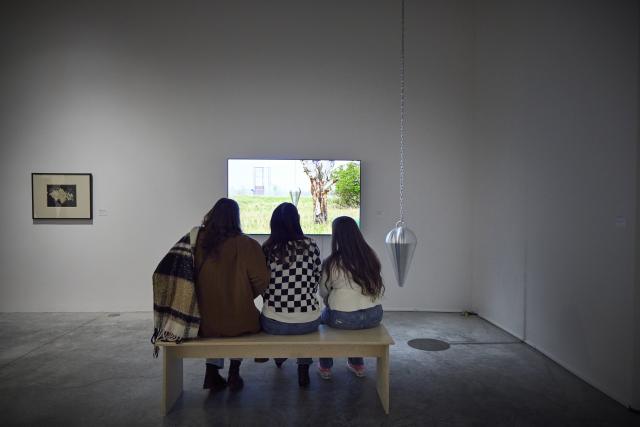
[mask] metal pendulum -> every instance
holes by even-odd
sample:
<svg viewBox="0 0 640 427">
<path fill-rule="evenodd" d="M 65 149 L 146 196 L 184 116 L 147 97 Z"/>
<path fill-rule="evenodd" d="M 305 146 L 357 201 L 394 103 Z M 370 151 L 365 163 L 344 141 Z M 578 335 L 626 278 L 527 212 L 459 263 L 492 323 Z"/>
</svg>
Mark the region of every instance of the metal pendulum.
<svg viewBox="0 0 640 427">
<path fill-rule="evenodd" d="M 386 236 L 385 243 L 393 266 L 396 279 L 400 288 L 404 285 L 417 243 L 417 238 L 414 232 L 405 225 L 404 218 L 404 181 L 405 169 L 404 165 L 405 161 L 404 145 L 405 123 L 405 86 L 404 82 L 405 60 L 404 54 L 405 50 L 405 0 L 402 0 L 401 19 L 402 30 L 401 37 L 400 100 L 400 218 L 396 225 Z"/>
<path fill-rule="evenodd" d="M 300 197 L 301 193 L 301 189 L 299 188 L 295 189 L 293 189 L 289 191 L 291 202 L 291 203 L 297 207 Z"/>
</svg>

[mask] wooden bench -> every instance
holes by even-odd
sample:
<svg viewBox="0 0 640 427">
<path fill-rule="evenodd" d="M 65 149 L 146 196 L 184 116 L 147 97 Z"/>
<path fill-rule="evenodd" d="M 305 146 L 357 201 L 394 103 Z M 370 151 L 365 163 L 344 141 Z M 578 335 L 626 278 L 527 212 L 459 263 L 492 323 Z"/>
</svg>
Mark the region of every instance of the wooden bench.
<svg viewBox="0 0 640 427">
<path fill-rule="evenodd" d="M 232 338 L 211 338 L 186 341 L 179 344 L 158 341 L 157 345 L 163 347 L 163 373 L 162 412 L 166 416 L 183 391 L 183 358 L 226 358 L 241 357 L 245 358 L 304 357 L 338 357 L 357 356 L 377 358 L 377 390 L 385 413 L 389 414 L 389 348 L 394 342 L 383 325 L 363 330 L 338 330 L 321 325 L 318 332 L 304 335 L 270 335 L 262 333 Z"/>
</svg>

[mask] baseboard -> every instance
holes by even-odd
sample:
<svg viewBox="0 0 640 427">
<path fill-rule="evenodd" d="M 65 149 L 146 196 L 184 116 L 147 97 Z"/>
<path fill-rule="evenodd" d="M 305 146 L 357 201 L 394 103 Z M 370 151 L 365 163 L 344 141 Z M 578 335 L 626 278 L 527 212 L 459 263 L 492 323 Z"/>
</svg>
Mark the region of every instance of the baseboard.
<svg viewBox="0 0 640 427">
<path fill-rule="evenodd" d="M 579 370 L 574 368 L 571 364 L 557 357 L 550 351 L 540 346 L 526 338 L 523 342 L 542 354 L 568 371 L 590 385 L 629 409 L 633 410 L 630 405 L 629 401 L 592 378 Z M 478 316 L 495 326 L 505 331 L 519 339 L 523 340 L 522 334 L 517 333 L 510 328 L 506 327 L 500 323 L 482 315 Z"/>
<path fill-rule="evenodd" d="M 479 314 L 478 317 L 479 317 L 491 324 L 514 336 L 516 338 L 522 341 L 524 336 L 520 333 L 518 333 L 496 321 L 492 319 Z"/>
<path fill-rule="evenodd" d="M 427 308 L 405 307 L 391 307 L 383 306 L 385 312 L 424 312 L 447 313 L 460 313 L 466 310 L 459 308 L 451 309 L 437 309 Z"/>
<path fill-rule="evenodd" d="M 550 351 L 527 339 L 525 343 L 530 346 L 556 363 L 571 373 L 587 383 L 629 409 L 630 407 L 630 401 L 624 398 L 617 393 L 592 378 L 583 372 L 575 368 L 569 363 L 557 357 Z"/>
</svg>

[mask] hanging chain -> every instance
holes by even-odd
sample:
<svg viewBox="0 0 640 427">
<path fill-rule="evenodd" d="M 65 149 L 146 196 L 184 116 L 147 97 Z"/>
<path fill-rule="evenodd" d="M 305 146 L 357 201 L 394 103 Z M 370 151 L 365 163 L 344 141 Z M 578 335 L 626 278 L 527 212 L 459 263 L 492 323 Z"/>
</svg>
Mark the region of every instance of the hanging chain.
<svg viewBox="0 0 640 427">
<path fill-rule="evenodd" d="M 404 223 L 404 178 L 405 172 L 404 168 L 405 158 L 404 146 L 405 124 L 405 0 L 401 0 L 401 44 L 400 67 L 400 222 Z"/>
</svg>

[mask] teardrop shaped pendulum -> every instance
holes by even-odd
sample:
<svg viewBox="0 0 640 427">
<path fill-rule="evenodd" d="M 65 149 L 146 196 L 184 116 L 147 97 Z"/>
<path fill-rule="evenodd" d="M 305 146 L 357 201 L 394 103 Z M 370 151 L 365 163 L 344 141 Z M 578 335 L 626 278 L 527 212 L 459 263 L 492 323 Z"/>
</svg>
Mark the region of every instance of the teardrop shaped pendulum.
<svg viewBox="0 0 640 427">
<path fill-rule="evenodd" d="M 385 241 L 388 253 L 391 259 L 394 270 L 395 276 L 399 286 L 403 288 L 417 243 L 417 239 L 414 232 L 406 226 L 403 221 L 398 221 L 395 228 L 388 232 Z"/>
<path fill-rule="evenodd" d="M 291 202 L 291 203 L 297 207 L 300 197 L 301 193 L 301 189 L 299 188 L 295 188 L 297 189 L 292 189 L 289 191 Z"/>
<path fill-rule="evenodd" d="M 405 0 L 401 1 L 401 24 L 402 28 L 401 37 L 400 98 L 400 219 L 396 224 L 395 228 L 389 231 L 386 236 L 385 243 L 394 269 L 394 273 L 399 286 L 403 288 L 417 243 L 417 238 L 414 232 L 405 225 L 404 218 L 404 188 L 405 162 L 404 137 L 405 131 L 404 127 L 405 123 L 405 93 L 404 74 L 405 66 L 404 62 L 405 40 Z"/>
</svg>

